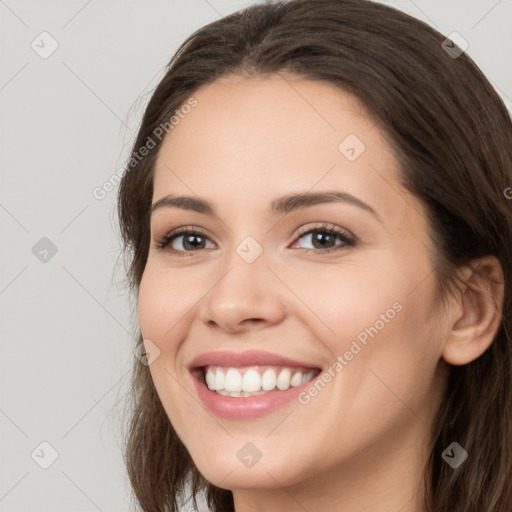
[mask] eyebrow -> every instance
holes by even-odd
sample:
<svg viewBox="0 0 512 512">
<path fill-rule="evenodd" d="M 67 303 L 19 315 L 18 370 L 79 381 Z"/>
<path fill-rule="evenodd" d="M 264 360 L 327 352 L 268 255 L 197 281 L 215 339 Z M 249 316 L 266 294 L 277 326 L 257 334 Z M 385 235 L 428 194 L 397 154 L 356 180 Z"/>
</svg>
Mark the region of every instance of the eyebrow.
<svg viewBox="0 0 512 512">
<path fill-rule="evenodd" d="M 380 215 L 369 205 L 353 195 L 346 192 L 336 191 L 327 191 L 314 193 L 306 192 L 287 195 L 273 200 L 270 205 L 268 212 L 274 215 L 282 215 L 312 206 L 325 203 L 344 203 L 356 206 L 370 213 L 381 221 Z M 152 215 L 155 211 L 165 207 L 174 207 L 192 211 L 211 216 L 217 215 L 213 206 L 206 200 L 190 196 L 176 196 L 168 195 L 155 202 L 151 207 L 150 214 Z"/>
</svg>

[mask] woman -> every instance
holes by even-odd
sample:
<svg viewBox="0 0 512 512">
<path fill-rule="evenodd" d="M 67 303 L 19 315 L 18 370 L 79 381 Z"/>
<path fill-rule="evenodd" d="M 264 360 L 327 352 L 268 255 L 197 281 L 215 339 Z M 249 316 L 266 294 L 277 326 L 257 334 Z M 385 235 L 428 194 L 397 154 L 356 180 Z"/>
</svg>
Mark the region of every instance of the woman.
<svg viewBox="0 0 512 512">
<path fill-rule="evenodd" d="M 512 411 L 511 288 L 512 204 L 506 192 L 512 185 L 512 123 L 502 101 L 468 55 L 429 26 L 392 8 L 362 0 L 307 0 L 258 4 L 203 27 L 184 41 L 149 102 L 119 192 L 119 218 L 125 246 L 131 257 L 129 279 L 138 301 L 139 339 L 147 351 L 147 360 L 136 361 L 133 383 L 133 413 L 126 445 L 127 466 L 135 496 L 143 511 L 177 511 L 189 488 L 195 505 L 197 493 L 205 489 L 211 511 L 355 511 L 504 512 L 512 510 Z"/>
</svg>

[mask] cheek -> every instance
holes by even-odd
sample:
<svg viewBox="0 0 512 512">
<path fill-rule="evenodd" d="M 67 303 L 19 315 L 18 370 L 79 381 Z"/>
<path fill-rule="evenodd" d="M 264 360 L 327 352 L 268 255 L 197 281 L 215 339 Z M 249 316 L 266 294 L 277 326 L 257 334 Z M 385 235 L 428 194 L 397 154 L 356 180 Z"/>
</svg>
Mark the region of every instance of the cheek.
<svg viewBox="0 0 512 512">
<path fill-rule="evenodd" d="M 187 409 L 190 405 L 188 401 L 183 399 L 182 386 L 183 374 L 180 373 L 180 345 L 179 340 L 186 337 L 184 321 L 186 311 L 190 309 L 190 305 L 181 292 L 182 288 L 178 280 L 172 279 L 167 271 L 156 268 L 150 263 L 145 270 L 139 287 L 138 304 L 138 315 L 140 328 L 143 339 L 148 339 L 158 347 L 160 354 L 149 367 L 152 379 L 163 406 L 174 427 L 179 429 L 179 435 L 183 432 L 183 418 L 187 418 Z"/>
<path fill-rule="evenodd" d="M 375 327 L 381 332 L 400 315 L 408 287 L 407 278 L 396 270 L 396 265 L 387 267 L 384 263 L 370 264 L 347 260 L 339 265 L 327 265 L 323 268 L 299 272 L 295 278 L 290 275 L 287 281 L 293 283 L 293 291 L 307 307 L 307 311 L 302 305 L 305 313 L 302 318 L 311 318 L 310 327 L 327 343 L 338 352 L 347 350 L 352 340 L 358 337 L 362 340 L 369 336 L 366 330 Z M 305 280 L 304 276 L 312 276 Z"/>
<path fill-rule="evenodd" d="M 164 272 L 160 272 L 148 266 L 144 273 L 139 287 L 138 304 L 138 315 L 140 328 L 144 338 L 154 339 L 160 343 L 165 339 L 170 338 L 172 328 L 177 325 L 179 320 L 183 317 L 187 309 L 187 302 L 183 293 L 183 289 L 178 282 L 169 279 Z"/>
<path fill-rule="evenodd" d="M 404 383 L 413 384 L 421 380 L 421 386 L 410 386 L 404 393 L 415 390 L 422 393 L 421 387 L 424 383 L 426 391 L 441 355 L 442 333 L 436 328 L 438 320 L 431 312 L 435 294 L 435 283 L 427 258 L 418 253 L 413 261 L 390 254 L 387 259 L 382 253 L 361 265 L 348 261 L 342 266 L 327 267 L 314 274 L 314 280 L 295 279 L 294 292 L 302 299 L 312 313 L 308 315 L 311 320 L 309 327 L 334 358 L 344 355 L 349 367 L 343 370 L 343 374 L 352 374 L 343 385 L 355 390 L 365 380 L 365 386 L 379 385 L 378 379 L 369 371 L 382 369 L 385 376 L 394 371 L 397 377 L 389 376 L 389 381 L 400 389 Z"/>
<path fill-rule="evenodd" d="M 426 421 L 429 415 L 427 411 L 436 403 L 439 383 L 436 372 L 440 358 L 443 339 L 442 333 L 438 328 L 439 318 L 432 315 L 428 309 L 434 298 L 434 279 L 430 277 L 417 286 L 415 274 L 411 274 L 411 279 L 402 280 L 400 285 L 388 289 L 387 293 L 381 288 L 382 295 L 371 304 L 380 308 L 366 314 L 366 321 L 362 328 L 355 326 L 353 332 L 359 328 L 359 333 L 347 340 L 349 344 L 353 339 L 361 347 L 360 351 L 343 371 L 343 394 L 348 393 L 354 397 L 355 417 L 364 417 L 365 411 L 373 410 L 377 416 L 390 425 L 399 419 L 406 421 L 412 411 Z M 357 307 L 352 314 L 357 316 Z M 409 419 L 416 421 L 413 414 Z M 373 295 L 380 295 L 378 290 Z"/>
</svg>

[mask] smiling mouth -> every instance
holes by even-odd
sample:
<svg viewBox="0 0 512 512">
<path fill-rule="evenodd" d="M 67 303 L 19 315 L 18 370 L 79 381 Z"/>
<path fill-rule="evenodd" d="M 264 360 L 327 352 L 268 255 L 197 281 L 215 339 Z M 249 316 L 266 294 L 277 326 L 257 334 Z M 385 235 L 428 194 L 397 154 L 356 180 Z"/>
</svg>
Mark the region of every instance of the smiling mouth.
<svg viewBox="0 0 512 512">
<path fill-rule="evenodd" d="M 299 386 L 313 379 L 320 373 L 321 369 L 279 366 L 259 366 L 231 367 L 212 365 L 208 365 L 197 369 L 200 377 L 209 390 L 223 396 L 236 397 L 245 397 L 256 396 L 283 391 Z"/>
</svg>

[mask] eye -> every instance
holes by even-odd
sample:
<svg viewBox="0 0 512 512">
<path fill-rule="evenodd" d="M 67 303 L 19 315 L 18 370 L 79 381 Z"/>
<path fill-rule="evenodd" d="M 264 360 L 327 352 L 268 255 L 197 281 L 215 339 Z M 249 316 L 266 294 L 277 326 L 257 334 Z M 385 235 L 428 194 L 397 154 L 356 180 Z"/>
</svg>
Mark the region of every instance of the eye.
<svg viewBox="0 0 512 512">
<path fill-rule="evenodd" d="M 175 229 L 166 234 L 157 241 L 158 248 L 179 256 L 190 256 L 194 253 L 206 248 L 209 241 L 211 245 L 210 248 L 215 247 L 215 245 L 201 229 L 191 226 L 187 226 Z M 305 252 L 325 253 L 342 250 L 356 245 L 356 241 L 354 237 L 341 229 L 330 225 L 325 224 L 314 228 L 309 227 L 303 228 L 299 234 L 297 239 L 309 239 L 313 245 L 313 249 L 305 248 Z M 340 240 L 341 244 L 336 244 L 336 239 Z M 291 248 L 295 248 L 297 244 L 295 243 Z"/>
<path fill-rule="evenodd" d="M 157 241 L 157 244 L 160 249 L 165 249 L 174 254 L 181 255 L 189 255 L 186 253 L 192 253 L 205 248 L 206 241 L 210 239 L 200 230 L 201 229 L 188 226 L 173 230 L 166 234 Z M 175 241 L 177 246 L 181 245 L 182 248 L 173 247 Z"/>
<path fill-rule="evenodd" d="M 306 248 L 306 253 L 311 251 L 320 253 L 324 253 L 346 249 L 347 245 L 349 247 L 355 246 L 356 242 L 355 238 L 339 228 L 329 225 L 324 224 L 324 225 L 312 228 L 304 228 L 299 234 L 298 239 L 305 239 L 310 241 L 313 245 L 313 249 Z M 336 239 L 341 240 L 342 243 L 336 245 Z"/>
</svg>

